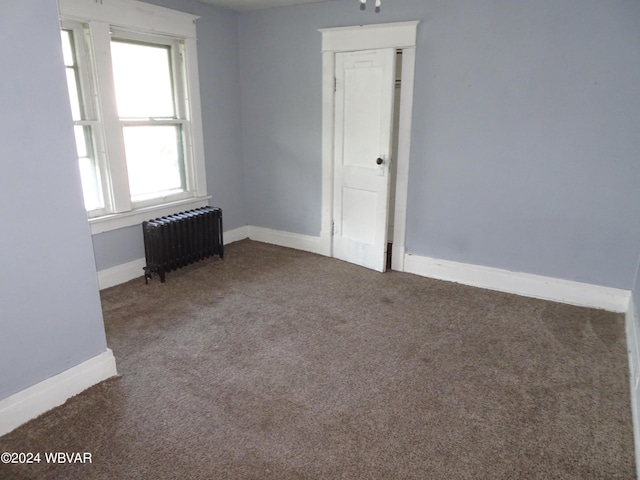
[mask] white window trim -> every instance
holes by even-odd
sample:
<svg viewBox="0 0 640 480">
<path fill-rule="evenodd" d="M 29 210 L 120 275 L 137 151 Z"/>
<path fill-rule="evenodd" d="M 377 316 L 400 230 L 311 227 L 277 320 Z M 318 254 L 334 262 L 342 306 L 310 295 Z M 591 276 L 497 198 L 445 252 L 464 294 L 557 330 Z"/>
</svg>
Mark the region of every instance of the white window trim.
<svg viewBox="0 0 640 480">
<path fill-rule="evenodd" d="M 61 19 L 84 22 L 92 29 L 117 28 L 128 29 L 143 33 L 171 36 L 181 39 L 184 43 L 184 60 L 186 75 L 186 98 L 187 118 L 190 123 L 191 133 L 191 143 L 186 147 L 191 149 L 192 162 L 188 169 L 191 197 L 150 206 L 112 205 L 117 213 L 110 213 L 89 219 L 92 234 L 100 233 L 137 224 L 152 217 L 166 215 L 188 209 L 206 205 L 211 197 L 207 195 L 204 143 L 200 94 L 195 21 L 200 17 L 170 9 L 132 0 L 57 0 Z M 94 44 L 94 49 L 99 50 L 99 46 Z M 106 104 L 101 108 L 109 108 Z"/>
<path fill-rule="evenodd" d="M 140 208 L 126 212 L 96 217 L 89 219 L 92 235 L 130 226 L 140 225 L 143 221 L 168 215 L 200 207 L 207 206 L 211 196 L 205 196 L 203 197 L 193 198 Z"/>
<path fill-rule="evenodd" d="M 94 20 L 110 24 L 117 27 L 132 28 L 142 32 L 163 34 L 196 39 L 195 21 L 200 17 L 170 9 L 133 0 L 58 0 L 60 14 L 66 18 L 84 21 Z"/>
</svg>

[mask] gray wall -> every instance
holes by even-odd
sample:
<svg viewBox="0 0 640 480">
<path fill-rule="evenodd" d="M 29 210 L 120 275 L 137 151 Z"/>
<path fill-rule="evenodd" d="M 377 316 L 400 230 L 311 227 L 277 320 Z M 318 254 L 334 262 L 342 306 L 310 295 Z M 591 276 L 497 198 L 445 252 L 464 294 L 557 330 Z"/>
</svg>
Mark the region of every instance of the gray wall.
<svg viewBox="0 0 640 480">
<path fill-rule="evenodd" d="M 106 344 L 90 235 L 83 204 L 66 82 L 62 66 L 62 54 L 56 3 L 49 0 L 22 0 L 18 2 L 4 2 L 0 8 L 0 62 L 4 71 L 0 92 L 0 142 L 3 154 L 0 197 L 3 206 L 0 250 L 0 400 L 106 351 Z"/>
<path fill-rule="evenodd" d="M 425 25 L 420 39 L 425 48 L 417 64 L 420 86 L 424 90 L 414 118 L 425 134 L 414 136 L 410 194 L 408 248 L 415 253 L 627 289 L 631 286 L 640 240 L 640 193 L 638 189 L 640 138 L 640 97 L 638 88 L 640 79 L 640 3 L 627 1 L 559 1 L 468 2 L 467 8 L 439 14 Z"/>
<path fill-rule="evenodd" d="M 223 208 L 224 226 L 226 231 L 246 225 L 244 177 L 241 145 L 240 84 L 238 62 L 238 23 L 236 13 L 203 4 L 193 0 L 144 0 L 149 3 L 197 15 L 198 54 L 204 135 L 208 193 L 213 197 L 209 203 Z M 93 235 L 97 269 L 101 270 L 144 257 L 144 251 L 141 227 L 136 226 Z"/>
<path fill-rule="evenodd" d="M 631 289 L 640 245 L 640 158 L 640 2 L 627 0 L 545 0 L 533 2 L 526 0 L 433 0 L 396 0 L 383 2 L 382 13 L 360 12 L 356 1 L 339 1 L 261 11 L 240 15 L 240 59 L 244 157 L 248 224 L 317 236 L 320 231 L 321 177 L 321 37 L 316 28 L 419 19 L 406 250 L 415 254 L 626 289 Z"/>
<path fill-rule="evenodd" d="M 248 221 L 250 225 L 316 236 L 320 234 L 321 190 L 321 84 L 322 76 L 319 34 L 317 28 L 342 17 L 345 8 L 337 2 L 325 4 L 272 9 L 240 16 L 240 57 L 244 163 Z"/>
</svg>

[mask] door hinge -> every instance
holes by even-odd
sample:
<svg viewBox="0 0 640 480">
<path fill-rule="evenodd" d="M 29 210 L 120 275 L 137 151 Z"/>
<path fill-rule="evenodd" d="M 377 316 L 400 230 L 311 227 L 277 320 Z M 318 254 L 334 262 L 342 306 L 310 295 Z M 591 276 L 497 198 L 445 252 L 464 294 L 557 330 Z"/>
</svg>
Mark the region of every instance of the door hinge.
<svg viewBox="0 0 640 480">
<path fill-rule="evenodd" d="M 338 232 L 337 233 L 337 228 L 334 221 L 333 223 L 332 221 L 332 230 L 331 228 L 332 235 L 336 235 Z"/>
<path fill-rule="evenodd" d="M 338 92 L 337 91 L 337 77 L 334 76 L 334 93 Z"/>
</svg>

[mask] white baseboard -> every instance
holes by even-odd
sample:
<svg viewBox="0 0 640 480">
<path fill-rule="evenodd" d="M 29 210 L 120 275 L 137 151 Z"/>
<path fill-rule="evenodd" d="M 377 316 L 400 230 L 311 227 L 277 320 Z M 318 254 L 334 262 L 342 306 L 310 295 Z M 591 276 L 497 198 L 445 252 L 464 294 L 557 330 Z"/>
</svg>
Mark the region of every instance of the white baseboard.
<svg viewBox="0 0 640 480">
<path fill-rule="evenodd" d="M 330 243 L 321 237 L 317 237 L 251 226 L 243 226 L 223 233 L 224 245 L 248 238 L 258 241 L 329 256 Z M 100 290 L 108 288 L 143 276 L 143 268 L 146 264 L 144 257 L 129 262 L 98 271 L 98 281 Z"/>
<path fill-rule="evenodd" d="M 404 245 L 397 245 L 394 243 L 392 247 L 392 260 L 391 269 L 393 270 L 402 272 L 405 271 L 405 263 L 404 265 L 405 257 L 405 249 Z"/>
<path fill-rule="evenodd" d="M 467 285 L 569 304 L 623 313 L 628 311 L 630 296 L 630 291 L 559 279 L 487 267 L 430 258 L 416 255 L 405 254 L 404 271 L 426 277 L 455 282 Z"/>
<path fill-rule="evenodd" d="M 493 268 L 430 258 L 411 254 L 396 255 L 404 250 L 394 246 L 393 269 L 432 278 L 536 298 L 617 312 L 627 312 L 631 293 L 627 290 L 619 289 Z M 331 242 L 324 238 L 251 226 L 244 226 L 224 233 L 224 243 L 227 244 L 247 238 L 258 241 L 315 253 L 330 256 Z M 146 259 L 142 258 L 130 262 L 99 271 L 97 279 L 101 290 L 142 276 Z"/>
<path fill-rule="evenodd" d="M 111 350 L 107 349 L 102 353 L 61 373 L 10 396 L 0 401 L 0 436 L 10 432 L 19 426 L 49 410 L 64 403 L 68 399 L 104 380 L 117 375 L 115 359 Z"/>
<path fill-rule="evenodd" d="M 625 325 L 627 344 L 629 368 L 630 394 L 633 428 L 636 465 L 636 478 L 640 478 L 640 417 L 640 393 L 639 389 L 640 377 L 640 338 L 638 338 L 637 319 L 636 318 L 633 297 L 631 297 L 625 319 Z"/>
<path fill-rule="evenodd" d="M 640 339 L 638 336 L 640 332 L 637 327 L 638 320 L 635 315 L 633 296 L 629 302 L 629 307 L 626 313 L 625 320 L 625 324 L 628 354 L 629 358 L 629 371 L 630 379 L 632 383 L 631 388 L 633 393 L 640 385 Z"/>
<path fill-rule="evenodd" d="M 225 245 L 238 241 L 249 238 L 249 226 L 245 226 L 224 232 L 223 236 L 223 240 Z"/>
<path fill-rule="evenodd" d="M 328 255 L 327 250 L 327 242 L 323 241 L 322 237 L 317 237 L 294 233 L 274 230 L 260 227 L 249 226 L 249 238 L 256 241 L 292 248 L 322 255 Z"/>
<path fill-rule="evenodd" d="M 144 273 L 143 268 L 146 264 L 145 258 L 140 258 L 135 260 L 96 272 L 98 273 L 98 282 L 100 290 L 114 286 L 131 280 L 136 278 L 143 277 Z"/>
<path fill-rule="evenodd" d="M 109 268 L 97 272 L 99 286 L 100 290 L 114 286 L 144 276 L 143 268 L 147 265 L 145 258 L 140 258 L 135 260 Z M 239 228 L 224 232 L 223 239 L 225 245 L 233 242 L 248 238 L 249 228 L 247 225 Z"/>
</svg>

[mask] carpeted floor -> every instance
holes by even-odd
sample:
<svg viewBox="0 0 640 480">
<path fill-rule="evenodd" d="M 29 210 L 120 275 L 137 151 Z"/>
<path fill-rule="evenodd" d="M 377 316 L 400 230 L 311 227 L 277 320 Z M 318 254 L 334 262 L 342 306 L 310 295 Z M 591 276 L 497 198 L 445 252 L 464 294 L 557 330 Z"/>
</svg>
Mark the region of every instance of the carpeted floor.
<svg viewBox="0 0 640 480">
<path fill-rule="evenodd" d="M 0 452 L 90 452 L 92 464 L 0 465 L 1 479 L 596 479 L 635 478 L 627 361 L 622 315 L 514 296 L 395 272 L 380 274 L 333 259 L 246 240 L 227 246 L 225 260 L 208 260 L 167 275 L 166 285 L 156 278 L 146 287 L 142 278 L 104 291 L 102 297 L 108 342 L 117 359 L 120 376 L 94 387 L 0 439 Z"/>
</svg>

